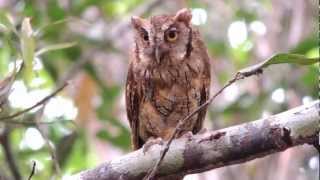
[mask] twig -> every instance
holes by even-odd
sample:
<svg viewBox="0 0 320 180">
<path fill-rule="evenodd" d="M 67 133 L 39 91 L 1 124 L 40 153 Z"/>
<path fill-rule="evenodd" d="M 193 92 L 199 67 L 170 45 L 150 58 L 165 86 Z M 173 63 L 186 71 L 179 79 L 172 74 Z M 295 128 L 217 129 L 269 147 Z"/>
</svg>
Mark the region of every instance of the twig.
<svg viewBox="0 0 320 180">
<path fill-rule="evenodd" d="M 45 109 L 46 104 L 46 102 L 44 105 L 37 114 L 38 117 L 36 117 L 36 127 L 45 141 L 46 145 L 47 146 L 51 156 L 53 162 L 53 166 L 55 171 L 55 174 L 60 177 L 61 177 L 61 169 L 58 162 L 56 151 L 55 147 L 50 143 L 49 138 L 46 134 L 41 128 L 39 123 L 41 118 L 43 117 L 44 107 Z"/>
<path fill-rule="evenodd" d="M 0 120 L 0 121 L 5 120 L 12 119 L 21 115 L 39 106 L 43 104 L 53 97 L 66 87 L 68 84 L 67 82 L 62 85 L 62 86 L 57 89 L 52 93 L 41 100 L 35 104 L 30 107 L 13 114 L 5 117 L 1 117 Z"/>
<path fill-rule="evenodd" d="M 22 179 L 21 174 L 20 172 L 13 154 L 10 142 L 9 136 L 11 129 L 8 127 L 3 128 L 5 129 L 3 133 L 1 134 L 0 141 L 2 145 L 7 162 L 9 166 L 11 172 L 15 180 L 20 180 Z"/>
<path fill-rule="evenodd" d="M 0 123 L 2 122 L 3 123 L 15 125 L 31 126 L 35 126 L 36 124 L 43 125 L 49 125 L 57 123 L 61 123 L 65 122 L 73 124 L 74 126 L 76 125 L 74 121 L 68 120 L 58 120 L 43 122 L 26 121 L 14 120 L 1 120 Z"/>
<path fill-rule="evenodd" d="M 204 108 L 211 104 L 216 97 L 220 94 L 228 87 L 237 81 L 246 77 L 253 75 L 262 73 L 262 69 L 260 68 L 247 68 L 247 69 L 237 72 L 233 79 L 232 79 L 225 85 L 216 93 L 204 103 L 184 118 L 180 120 L 179 121 L 173 133 L 170 137 L 170 138 L 165 145 L 162 151 L 161 152 L 160 157 L 153 168 L 151 170 L 144 178 L 144 180 L 153 180 L 156 174 L 156 173 L 160 166 L 165 156 L 169 149 L 170 145 L 177 134 L 179 134 L 182 130 L 184 123 L 194 115 Z"/>
<path fill-rule="evenodd" d="M 30 107 L 18 112 L 8 116 L 0 118 L 0 121 L 5 122 L 16 123 L 21 124 L 25 124 L 32 123 L 30 122 L 26 122 L 12 121 L 12 119 L 17 117 L 37 107 L 41 105 L 43 105 L 42 109 L 40 111 L 41 115 L 39 116 L 40 118 L 43 114 L 43 111 L 46 104 L 48 100 L 49 100 L 57 94 L 62 90 L 68 85 L 68 83 L 64 83 L 61 87 L 58 88 L 53 92 L 49 95 L 44 98 L 35 104 Z M 32 122 L 35 125 L 44 139 L 49 150 L 53 161 L 54 167 L 55 170 L 57 175 L 60 176 L 61 175 L 61 171 L 57 160 L 55 150 L 51 145 L 48 138 L 45 133 L 41 130 L 40 125 L 44 123 L 36 120 L 35 122 Z M 32 172 L 29 178 L 30 180 L 34 172 Z"/>
<path fill-rule="evenodd" d="M 37 162 L 33 161 L 32 169 L 30 174 L 28 178 L 28 180 L 32 180 L 31 179 L 33 176 L 35 172 L 36 163 Z"/>
</svg>

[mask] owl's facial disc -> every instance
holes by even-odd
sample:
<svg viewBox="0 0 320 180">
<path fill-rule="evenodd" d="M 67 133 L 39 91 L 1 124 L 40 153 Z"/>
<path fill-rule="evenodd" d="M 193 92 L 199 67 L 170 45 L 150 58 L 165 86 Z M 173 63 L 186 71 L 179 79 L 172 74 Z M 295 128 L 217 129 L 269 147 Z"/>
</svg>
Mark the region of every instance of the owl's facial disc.
<svg viewBox="0 0 320 180">
<path fill-rule="evenodd" d="M 174 15 L 170 15 L 154 16 L 149 20 L 148 20 L 135 16 L 131 18 L 131 22 L 134 28 L 135 36 L 136 48 L 140 53 L 141 58 L 151 63 L 161 64 L 164 59 L 170 59 L 174 61 L 179 62 L 185 58 L 189 48 L 191 42 L 189 38 L 191 34 L 190 21 L 192 17 L 190 10 L 186 9 L 182 9 Z"/>
</svg>

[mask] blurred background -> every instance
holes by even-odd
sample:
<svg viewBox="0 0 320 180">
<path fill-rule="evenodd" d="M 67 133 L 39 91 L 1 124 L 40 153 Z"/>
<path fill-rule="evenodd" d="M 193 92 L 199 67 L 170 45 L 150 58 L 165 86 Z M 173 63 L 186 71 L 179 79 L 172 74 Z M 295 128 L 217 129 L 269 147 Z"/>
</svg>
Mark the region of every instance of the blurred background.
<svg viewBox="0 0 320 180">
<path fill-rule="evenodd" d="M 182 8 L 187 7 L 191 9 L 193 15 L 192 24 L 200 30 L 212 59 L 212 94 L 218 90 L 240 69 L 264 60 L 279 52 L 289 52 L 303 54 L 309 57 L 319 57 L 318 34 L 318 2 L 314 0 L 215 0 L 174 0 L 104 0 L 0 0 L 0 74 L 0 79 L 7 77 L 24 59 L 23 47 L 21 37 L 24 27 L 31 31 L 32 43 L 25 49 L 37 51 L 45 48 L 47 52 L 34 54 L 31 65 L 30 79 L 20 75 L 12 82 L 12 89 L 8 97 L 7 105 L 2 107 L 0 117 L 29 107 L 48 95 L 67 80 L 70 84 L 60 93 L 52 98 L 43 108 L 39 108 L 18 117 L 13 121 L 0 122 L 0 179 L 26 179 L 31 172 L 33 162 L 36 162 L 34 180 L 53 179 L 67 179 L 70 175 L 116 158 L 130 151 L 130 132 L 126 116 L 124 96 L 124 87 L 130 50 L 133 40 L 130 19 L 132 15 L 147 17 L 152 15 L 173 13 Z M 303 66 L 287 65 L 276 65 L 268 68 L 263 74 L 240 81 L 228 88 L 210 106 L 204 126 L 208 129 L 219 129 L 269 116 L 317 99 L 318 87 L 318 65 Z M 319 163 L 317 151 L 311 146 L 304 145 L 238 165 L 229 166 L 199 174 L 186 176 L 185 180 L 271 180 L 276 179 L 289 180 L 311 180 L 318 179 Z M 6 18 L 14 27 L 7 27 Z"/>
</svg>

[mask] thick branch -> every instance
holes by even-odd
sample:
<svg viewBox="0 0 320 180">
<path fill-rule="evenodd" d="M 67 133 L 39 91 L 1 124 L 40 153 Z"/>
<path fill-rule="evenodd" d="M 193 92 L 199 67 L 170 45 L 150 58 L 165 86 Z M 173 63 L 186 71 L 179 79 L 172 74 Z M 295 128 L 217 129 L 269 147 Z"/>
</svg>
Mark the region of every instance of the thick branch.
<svg viewBox="0 0 320 180">
<path fill-rule="evenodd" d="M 319 114 L 320 110 L 318 100 L 310 104 L 301 106 L 279 114 L 251 122 L 231 127 L 215 131 L 208 131 L 189 137 L 184 137 L 174 140 L 157 173 L 158 176 L 166 176 L 172 174 L 188 174 L 197 173 L 233 164 L 241 163 L 287 149 L 291 147 L 307 143 L 313 143 L 317 140 L 320 128 L 319 124 L 320 118 Z M 161 149 L 160 145 L 154 145 L 144 154 L 141 149 L 121 157 L 110 162 L 105 163 L 94 169 L 81 172 L 73 176 L 72 179 L 90 180 L 97 179 L 109 179 L 138 180 L 142 179 L 159 158 Z"/>
</svg>

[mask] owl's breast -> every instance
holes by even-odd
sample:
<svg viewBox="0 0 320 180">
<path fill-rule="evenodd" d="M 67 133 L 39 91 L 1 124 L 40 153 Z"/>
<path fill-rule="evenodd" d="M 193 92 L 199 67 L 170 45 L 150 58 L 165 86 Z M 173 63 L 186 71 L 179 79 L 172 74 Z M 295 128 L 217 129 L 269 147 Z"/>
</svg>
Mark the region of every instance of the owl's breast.
<svg viewBox="0 0 320 180">
<path fill-rule="evenodd" d="M 168 131 L 174 130 L 179 120 L 185 117 L 200 106 L 203 88 L 203 64 L 197 63 L 196 58 L 194 61 L 184 62 L 178 65 L 160 66 L 152 68 L 141 69 L 137 74 L 140 78 L 136 78 L 141 87 L 142 93 L 142 100 L 139 108 L 140 134 L 143 139 L 146 139 L 151 136 L 165 138 L 169 135 Z M 186 131 L 192 131 L 196 125 L 198 118 L 198 114 L 196 114 L 188 120 L 184 125 L 183 129 Z M 152 132 L 148 131 L 152 128 Z"/>
<path fill-rule="evenodd" d="M 200 94 L 202 86 L 200 74 L 198 71 L 187 64 L 181 64 L 181 67 L 174 66 L 158 69 L 153 69 L 146 72 L 143 81 L 144 101 L 151 105 L 152 105 L 153 110 L 157 112 L 159 116 L 163 120 L 170 123 L 175 126 L 176 122 L 180 119 L 184 117 L 189 113 L 199 106 L 200 102 Z M 142 108 L 141 111 L 145 111 Z"/>
</svg>

